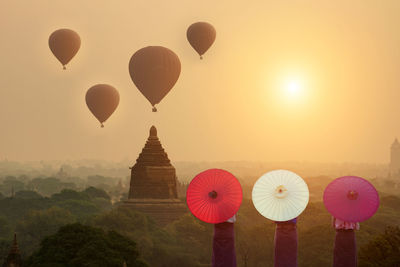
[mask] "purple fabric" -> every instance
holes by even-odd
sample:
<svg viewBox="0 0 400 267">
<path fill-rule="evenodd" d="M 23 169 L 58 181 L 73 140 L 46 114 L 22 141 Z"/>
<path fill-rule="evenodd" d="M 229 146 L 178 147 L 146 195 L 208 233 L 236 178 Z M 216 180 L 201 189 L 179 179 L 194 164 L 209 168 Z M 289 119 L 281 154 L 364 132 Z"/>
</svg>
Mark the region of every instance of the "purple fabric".
<svg viewBox="0 0 400 267">
<path fill-rule="evenodd" d="M 297 248 L 298 244 L 297 237 L 297 230 L 296 223 L 292 221 L 283 222 L 279 222 L 276 224 L 275 239 L 275 250 L 274 263 L 274 267 L 297 267 Z"/>
<path fill-rule="evenodd" d="M 278 224 L 282 223 L 286 224 L 284 223 L 292 223 L 296 224 L 297 222 L 297 217 L 293 219 L 288 221 L 273 221 Z"/>
<path fill-rule="evenodd" d="M 215 224 L 214 227 L 213 250 L 212 259 L 212 267 L 236 267 L 236 257 L 234 239 L 234 223 L 225 222 L 223 223 Z"/>
<path fill-rule="evenodd" d="M 356 240 L 354 230 L 351 229 L 347 230 L 341 229 L 337 229 L 336 232 L 334 251 L 333 267 L 357 267 L 357 257 Z"/>
</svg>

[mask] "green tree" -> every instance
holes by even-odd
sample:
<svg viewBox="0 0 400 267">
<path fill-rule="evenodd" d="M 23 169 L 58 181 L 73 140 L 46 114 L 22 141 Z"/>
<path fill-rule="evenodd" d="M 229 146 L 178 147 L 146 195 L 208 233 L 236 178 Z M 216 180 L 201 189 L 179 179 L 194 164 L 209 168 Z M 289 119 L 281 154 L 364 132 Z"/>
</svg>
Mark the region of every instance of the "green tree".
<svg viewBox="0 0 400 267">
<path fill-rule="evenodd" d="M 359 254 L 359 267 L 385 267 L 400 266 L 400 229 L 398 226 L 397 227 L 390 226 L 386 228 L 384 233 L 378 236 L 365 245 L 361 247 Z"/>
<path fill-rule="evenodd" d="M 82 192 L 82 193 L 87 195 L 90 199 L 99 209 L 104 210 L 111 210 L 112 208 L 111 198 L 104 190 L 93 187 L 89 187 L 83 191 Z"/>
<path fill-rule="evenodd" d="M 184 267 L 198 266 L 199 259 L 204 255 L 204 251 L 207 251 L 205 263 L 210 263 L 211 241 L 207 242 L 202 241 L 208 238 L 211 240 L 211 231 L 205 231 L 205 226 L 193 219 L 193 216 L 185 217 L 165 229 L 160 228 L 152 219 L 144 214 L 127 207 L 120 207 L 107 213 L 102 214 L 93 219 L 90 223 L 94 226 L 100 227 L 106 230 L 113 230 L 136 241 L 140 253 L 145 260 L 152 266 L 186 266 Z"/>
<path fill-rule="evenodd" d="M 15 198 L 26 199 L 39 199 L 43 197 L 38 193 L 34 191 L 27 190 L 23 190 L 15 193 Z"/>
<path fill-rule="evenodd" d="M 240 266 L 273 266 L 273 242 L 274 238 L 275 224 L 265 220 L 263 224 L 257 225 L 249 225 L 241 224 L 239 221 L 240 216 L 238 214 L 238 220 L 235 224 L 235 243 L 237 255 L 237 260 Z"/>
<path fill-rule="evenodd" d="M 112 199 L 110 197 L 104 190 L 96 188 L 92 186 L 87 188 L 86 188 L 83 192 L 87 194 L 90 198 L 103 198 L 108 200 Z"/>
<path fill-rule="evenodd" d="M 0 264 L 2 264 L 8 255 L 11 247 L 12 242 L 7 240 L 0 240 Z"/>
<path fill-rule="evenodd" d="M 87 177 L 87 182 L 90 186 L 94 186 L 98 188 L 101 187 L 108 187 L 112 186 L 116 184 L 116 179 L 99 175 L 93 175 Z"/>
<path fill-rule="evenodd" d="M 66 201 L 61 201 L 54 203 L 59 207 L 60 207 L 69 211 L 75 216 L 77 217 L 78 221 L 82 222 L 95 215 L 101 213 L 101 209 L 94 203 L 90 201 L 74 200 L 64 200 Z"/>
<path fill-rule="evenodd" d="M 25 184 L 24 183 L 13 176 L 7 176 L 4 180 L 2 184 L 0 186 L 0 191 L 3 195 L 7 196 L 11 196 L 12 192 L 14 192 L 14 193 L 18 191 L 24 190 L 25 186 Z"/>
<path fill-rule="evenodd" d="M 90 199 L 88 195 L 84 193 L 69 189 L 64 189 L 59 193 L 53 194 L 51 197 L 52 200 L 56 201 L 75 200 L 88 200 Z"/>
<path fill-rule="evenodd" d="M 45 198 L 37 199 L 33 199 L 11 198 L 5 198 L 0 200 L 0 214 L 5 217 L 6 217 L 10 224 L 14 227 L 17 221 L 21 219 L 25 214 L 32 210 L 42 210 L 51 207 L 51 201 Z"/>
<path fill-rule="evenodd" d="M 9 222 L 6 217 L 2 216 L 0 216 L 0 239 L 4 239 L 6 240 L 11 238 L 13 233 L 12 234 L 12 229 Z"/>
<path fill-rule="evenodd" d="M 133 240 L 136 240 L 140 254 L 151 263 L 151 259 L 156 260 L 158 259 L 154 257 L 154 247 L 155 243 L 160 244 L 159 238 L 165 235 L 165 233 L 159 234 L 163 231 L 155 225 L 155 223 L 152 219 L 141 213 L 129 208 L 121 207 L 116 208 L 107 213 L 104 213 L 96 217 L 90 221 L 90 225 L 98 227 L 108 231 L 113 230 Z"/>
<path fill-rule="evenodd" d="M 99 201 L 90 199 L 89 195 L 84 192 L 78 192 L 74 190 L 68 189 L 64 189 L 59 193 L 55 194 L 51 196 L 52 204 L 68 210 L 77 217 L 78 221 L 84 221 L 94 215 L 100 213 L 103 209 L 105 210 L 109 208 L 103 201 Z"/>
<path fill-rule="evenodd" d="M 186 214 L 177 220 L 168 225 L 166 229 L 174 238 L 178 247 L 177 252 L 177 256 L 181 258 L 185 258 L 184 255 L 186 254 L 191 255 L 192 259 L 194 259 L 198 262 L 206 263 L 210 263 L 211 261 L 212 242 L 213 226 L 212 224 L 207 224 L 202 222 L 196 218 L 191 214 Z"/>
<path fill-rule="evenodd" d="M 30 255 L 34 250 L 38 249 L 41 240 L 44 238 L 57 232 L 58 229 L 62 226 L 75 222 L 76 218 L 67 210 L 57 207 L 52 207 L 45 210 L 34 210 L 30 212 L 21 220 L 17 223 L 16 230 L 18 234 L 18 242 L 22 252 L 24 256 Z"/>
<path fill-rule="evenodd" d="M 41 243 L 40 249 L 31 256 L 27 261 L 26 266 L 69 266 L 73 267 L 77 266 L 118 267 L 122 267 L 125 261 L 127 267 L 138 267 L 147 266 L 144 262 L 139 259 L 139 254 L 136 248 L 135 242 L 113 231 L 105 232 L 101 229 L 82 225 L 77 223 L 61 227 L 57 233 L 46 238 Z"/>
<path fill-rule="evenodd" d="M 76 189 L 76 185 L 73 183 L 66 183 L 62 182 L 58 179 L 53 177 L 48 177 L 46 178 L 36 178 L 31 180 L 28 186 L 31 189 L 37 191 L 41 194 L 45 196 L 49 196 L 56 193 L 60 192 L 63 189 Z"/>
</svg>

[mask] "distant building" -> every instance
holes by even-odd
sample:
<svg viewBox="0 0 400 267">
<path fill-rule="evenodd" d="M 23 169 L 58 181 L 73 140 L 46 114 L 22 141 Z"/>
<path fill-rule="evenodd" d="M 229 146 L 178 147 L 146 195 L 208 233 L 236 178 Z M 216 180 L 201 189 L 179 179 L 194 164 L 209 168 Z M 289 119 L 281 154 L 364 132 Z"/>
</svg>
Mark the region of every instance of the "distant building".
<svg viewBox="0 0 400 267">
<path fill-rule="evenodd" d="M 390 160 L 389 169 L 389 176 L 392 177 L 396 177 L 400 176 L 400 144 L 397 138 L 396 138 L 391 146 Z"/>
<path fill-rule="evenodd" d="M 152 216 L 160 225 L 164 225 L 177 219 L 187 211 L 186 206 L 182 201 L 178 199 L 177 188 L 177 181 L 176 172 L 161 144 L 157 135 L 157 130 L 153 125 L 150 129 L 150 134 L 146 143 L 135 164 L 131 169 L 131 179 L 128 200 L 123 203 L 125 205 Z"/>
<path fill-rule="evenodd" d="M 11 247 L 10 251 L 3 265 L 3 267 L 18 267 L 22 266 L 21 260 L 21 256 L 19 250 L 19 248 L 17 242 L 16 235 L 14 232 L 14 238 L 13 243 Z"/>
<path fill-rule="evenodd" d="M 63 167 L 60 167 L 59 171 L 57 172 L 55 176 L 58 178 L 62 178 L 61 179 L 68 177 L 68 175 L 65 171 Z"/>
</svg>

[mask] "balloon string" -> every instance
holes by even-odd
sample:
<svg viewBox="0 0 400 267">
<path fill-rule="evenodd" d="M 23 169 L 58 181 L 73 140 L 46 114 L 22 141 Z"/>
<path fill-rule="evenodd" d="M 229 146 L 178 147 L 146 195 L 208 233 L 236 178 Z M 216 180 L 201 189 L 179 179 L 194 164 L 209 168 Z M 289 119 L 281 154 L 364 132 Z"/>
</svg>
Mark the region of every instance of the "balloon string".
<svg viewBox="0 0 400 267">
<path fill-rule="evenodd" d="M 64 64 L 63 66 L 63 70 L 66 70 L 66 66 Z"/>
</svg>

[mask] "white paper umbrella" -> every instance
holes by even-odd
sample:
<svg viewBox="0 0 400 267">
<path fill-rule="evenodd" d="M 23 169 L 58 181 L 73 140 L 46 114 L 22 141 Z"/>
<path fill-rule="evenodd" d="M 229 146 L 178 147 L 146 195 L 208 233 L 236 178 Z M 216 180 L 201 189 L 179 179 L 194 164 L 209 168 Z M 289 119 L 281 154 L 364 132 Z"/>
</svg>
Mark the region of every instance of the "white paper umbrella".
<svg viewBox="0 0 400 267">
<path fill-rule="evenodd" d="M 304 180 L 298 175 L 290 171 L 284 170 L 275 170 L 265 174 L 258 179 L 253 187 L 252 196 L 252 200 L 255 207 L 260 214 L 269 219 L 276 221 L 287 221 L 295 218 L 301 214 L 307 206 L 309 199 L 309 192 L 308 187 Z"/>
</svg>

